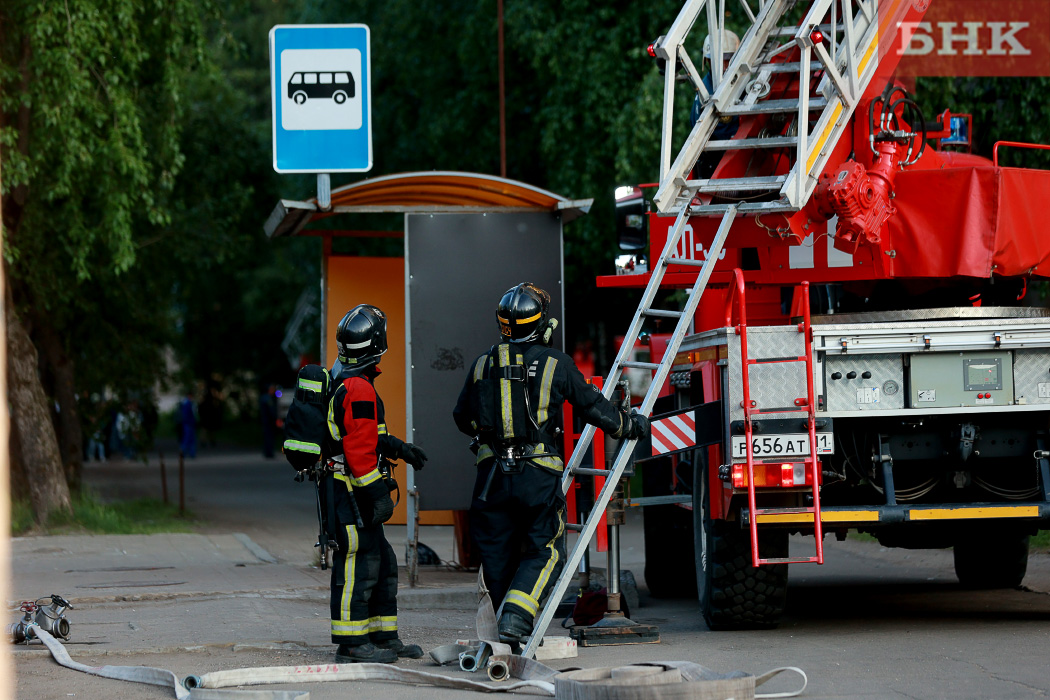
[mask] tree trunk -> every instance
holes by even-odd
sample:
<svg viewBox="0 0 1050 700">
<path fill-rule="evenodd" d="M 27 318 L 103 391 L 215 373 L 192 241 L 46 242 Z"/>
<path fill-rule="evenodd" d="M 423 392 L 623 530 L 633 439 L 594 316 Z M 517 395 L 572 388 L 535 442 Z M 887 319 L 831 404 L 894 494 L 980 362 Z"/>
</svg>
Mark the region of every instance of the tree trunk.
<svg viewBox="0 0 1050 700">
<path fill-rule="evenodd" d="M 83 467 L 83 438 L 74 383 L 74 364 L 63 348 L 58 335 L 50 325 L 37 319 L 33 326 L 37 339 L 37 346 L 41 352 L 41 358 L 49 371 L 52 387 L 53 396 L 58 405 L 58 409 L 55 423 L 62 461 L 68 485 L 75 488 L 79 486 Z"/>
<path fill-rule="evenodd" d="M 31 501 L 37 521 L 43 525 L 54 511 L 71 509 L 70 491 L 64 473 L 55 430 L 50 415 L 47 398 L 40 381 L 36 349 L 15 311 L 8 292 L 6 296 L 8 401 L 11 409 L 11 432 L 17 434 Z"/>
</svg>

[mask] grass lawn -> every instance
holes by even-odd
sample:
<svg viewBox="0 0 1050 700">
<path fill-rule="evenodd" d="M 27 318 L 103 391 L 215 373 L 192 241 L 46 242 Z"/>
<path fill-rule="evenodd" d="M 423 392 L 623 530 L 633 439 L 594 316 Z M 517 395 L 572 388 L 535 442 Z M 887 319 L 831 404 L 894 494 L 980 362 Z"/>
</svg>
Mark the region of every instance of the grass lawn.
<svg viewBox="0 0 1050 700">
<path fill-rule="evenodd" d="M 91 492 L 81 492 L 73 496 L 73 513 L 55 513 L 42 528 L 34 523 L 31 510 L 27 502 L 13 502 L 11 528 L 13 536 L 33 534 L 150 534 L 164 532 L 191 532 L 195 521 L 189 512 L 179 515 L 177 505 L 154 499 L 139 499 L 109 503 L 103 503 Z"/>
</svg>

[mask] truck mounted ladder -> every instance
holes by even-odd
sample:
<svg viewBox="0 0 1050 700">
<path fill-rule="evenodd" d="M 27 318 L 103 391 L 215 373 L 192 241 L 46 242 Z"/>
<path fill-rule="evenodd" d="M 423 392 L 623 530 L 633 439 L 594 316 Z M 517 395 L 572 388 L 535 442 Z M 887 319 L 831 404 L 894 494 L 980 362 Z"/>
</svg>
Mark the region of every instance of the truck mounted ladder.
<svg viewBox="0 0 1050 700">
<path fill-rule="evenodd" d="M 899 0 L 814 0 L 807 4 L 792 0 L 761 0 L 757 15 L 747 0 L 730 0 L 730 5 L 739 4 L 750 24 L 725 71 L 720 60 L 711 61 L 712 92 L 708 90 L 684 46 L 685 39 L 705 8 L 713 56 L 721 56 L 727 0 L 689 0 L 666 35 L 658 39 L 652 50 L 665 64 L 660 188 L 653 199 L 660 213 L 675 213 L 699 196 L 739 192 L 741 197 L 766 194 L 768 201 L 742 201 L 737 207 L 739 213 L 794 212 L 804 207 L 817 184 L 818 177 L 876 71 L 879 61 L 880 36 L 897 32 L 879 19 L 892 16 L 900 4 Z M 777 152 L 776 165 L 743 177 L 690 179 L 691 172 L 704 152 L 745 150 Z M 673 125 L 678 108 L 674 98 L 680 67 L 700 98 L 702 111 L 675 159 L 671 161 Z M 712 140 L 717 126 L 726 118 L 739 119 L 739 129 L 732 139 Z M 706 203 L 695 206 L 695 214 L 719 214 L 729 205 Z M 776 114 L 785 117 L 775 122 L 748 118 Z M 796 6 L 807 9 L 804 18 L 798 22 Z"/>
</svg>

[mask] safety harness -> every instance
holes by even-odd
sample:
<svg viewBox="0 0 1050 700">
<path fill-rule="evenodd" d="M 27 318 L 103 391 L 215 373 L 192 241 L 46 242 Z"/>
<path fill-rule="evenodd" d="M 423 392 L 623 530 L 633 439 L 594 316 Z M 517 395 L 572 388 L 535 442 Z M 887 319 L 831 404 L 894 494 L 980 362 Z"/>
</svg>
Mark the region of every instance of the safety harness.
<svg viewBox="0 0 1050 700">
<path fill-rule="evenodd" d="M 502 343 L 492 347 L 487 355 L 479 359 L 475 366 L 471 400 L 480 445 L 478 455 L 478 463 L 490 457 L 496 459 L 505 473 L 520 472 L 525 462 L 556 468 L 560 463 L 560 455 L 554 450 L 555 436 L 546 417 L 549 410 L 551 381 L 556 360 L 550 357 L 541 369 L 538 362 L 547 349 L 541 345 L 532 345 L 523 354 L 512 344 Z M 539 398 L 535 409 L 531 398 L 535 374 L 541 374 Z"/>
</svg>

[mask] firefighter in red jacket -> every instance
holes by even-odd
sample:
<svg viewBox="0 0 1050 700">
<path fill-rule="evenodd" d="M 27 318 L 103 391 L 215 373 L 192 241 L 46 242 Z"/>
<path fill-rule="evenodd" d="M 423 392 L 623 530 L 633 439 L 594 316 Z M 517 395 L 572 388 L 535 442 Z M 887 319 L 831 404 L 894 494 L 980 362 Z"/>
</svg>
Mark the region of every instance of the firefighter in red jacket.
<svg viewBox="0 0 1050 700">
<path fill-rule="evenodd" d="M 393 549 L 385 537 L 383 525 L 393 514 L 394 506 L 388 485 L 393 483 L 381 470 L 389 459 L 402 459 L 418 470 L 422 468 L 427 458 L 422 449 L 390 435 L 386 429 L 383 403 L 375 391 L 374 380 L 379 373 L 378 362 L 387 349 L 385 314 L 376 307 L 365 304 L 353 308 L 340 322 L 336 335 L 339 361 L 331 373 L 338 385 L 329 405 L 328 418 L 330 437 L 339 444 L 334 453 L 342 452 L 342 471 L 333 472 L 338 550 L 334 557 L 331 590 L 331 639 L 337 646 L 336 663 L 359 662 L 394 662 L 399 658 L 421 658 L 422 651 L 419 645 L 402 643 L 397 634 L 397 563 Z"/>
</svg>

